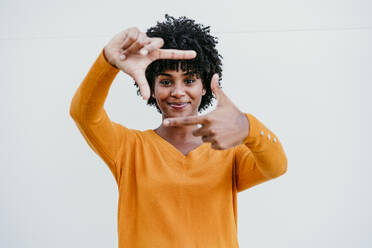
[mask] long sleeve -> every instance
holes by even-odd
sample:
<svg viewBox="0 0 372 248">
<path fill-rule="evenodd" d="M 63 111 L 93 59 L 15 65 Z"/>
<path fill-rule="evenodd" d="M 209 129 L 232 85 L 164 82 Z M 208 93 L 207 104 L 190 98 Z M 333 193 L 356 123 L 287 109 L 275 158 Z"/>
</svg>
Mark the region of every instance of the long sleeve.
<svg viewBox="0 0 372 248">
<path fill-rule="evenodd" d="M 121 125 L 110 120 L 103 106 L 111 85 L 119 70 L 111 65 L 105 58 L 102 51 L 94 63 L 73 97 L 70 107 L 70 114 L 82 134 L 89 145 L 105 162 L 109 167 L 113 174 L 117 182 L 121 174 L 121 170 L 118 165 L 117 160 L 121 150 L 122 141 L 128 139 L 128 129 Z"/>
<path fill-rule="evenodd" d="M 249 122 L 249 133 L 242 145 L 236 147 L 235 162 L 235 171 L 237 191 L 239 192 L 258 184 L 277 177 L 285 173 L 287 169 L 287 158 L 281 144 L 275 134 L 267 128 L 256 118 L 251 114 L 246 114 Z"/>
</svg>

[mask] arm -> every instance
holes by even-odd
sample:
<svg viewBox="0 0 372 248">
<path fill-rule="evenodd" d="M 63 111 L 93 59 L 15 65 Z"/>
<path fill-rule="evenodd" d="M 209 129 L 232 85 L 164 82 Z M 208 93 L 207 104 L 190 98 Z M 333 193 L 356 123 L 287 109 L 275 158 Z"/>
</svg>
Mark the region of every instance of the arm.
<svg viewBox="0 0 372 248">
<path fill-rule="evenodd" d="M 201 136 L 204 142 L 210 142 L 212 148 L 220 150 L 227 149 L 235 147 L 235 175 L 237 190 L 241 191 L 257 184 L 279 176 L 286 172 L 287 164 L 287 160 L 282 147 L 277 137 L 252 115 L 241 112 L 225 94 L 218 84 L 219 77 L 216 73 L 212 78 L 211 83 L 211 87 L 218 101 L 216 109 L 206 115 L 170 118 L 164 119 L 164 125 L 168 126 L 189 125 L 201 124 L 203 126 L 192 131 L 194 136 Z"/>
<path fill-rule="evenodd" d="M 250 114 L 246 114 L 249 124 L 248 123 L 249 129 L 248 135 L 241 145 L 237 146 L 235 152 L 235 170 L 236 184 L 238 192 L 242 191 L 250 187 L 277 177 L 284 174 L 287 169 L 287 159 L 281 144 L 275 134 L 267 128 L 256 118 Z"/>
<path fill-rule="evenodd" d="M 94 63 L 73 97 L 70 107 L 70 114 L 80 131 L 91 148 L 106 162 L 116 179 L 117 181 L 120 174 L 120 170 L 117 166 L 117 157 L 119 153 L 121 141 L 124 140 L 128 130 L 124 127 L 110 120 L 106 112 L 103 107 L 111 85 L 119 70 L 106 61 L 103 50 Z"/>
<path fill-rule="evenodd" d="M 110 120 L 103 107 L 110 87 L 114 79 L 120 70 L 126 73 L 134 79 L 139 86 L 142 97 L 148 99 L 150 95 L 150 89 L 145 76 L 145 71 L 148 65 L 158 59 L 193 59 L 196 55 L 195 51 L 167 49 L 161 49 L 164 43 L 163 39 L 155 37 L 151 38 L 137 28 L 133 27 L 125 30 L 115 35 L 112 39 L 105 47 L 91 68 L 73 97 L 70 108 L 70 114 L 76 123 L 80 131 L 90 146 L 107 164 L 118 182 L 122 172 L 118 165 L 119 156 L 123 156 L 130 153 L 130 149 L 134 143 L 136 138 L 135 132 Z"/>
</svg>

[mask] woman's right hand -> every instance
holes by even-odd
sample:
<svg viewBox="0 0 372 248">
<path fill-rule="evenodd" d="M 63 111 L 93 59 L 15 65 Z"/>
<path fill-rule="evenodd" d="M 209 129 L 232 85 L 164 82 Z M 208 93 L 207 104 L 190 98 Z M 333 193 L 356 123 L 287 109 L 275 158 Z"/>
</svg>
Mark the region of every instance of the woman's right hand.
<svg viewBox="0 0 372 248">
<path fill-rule="evenodd" d="M 160 59 L 192 59 L 196 57 L 196 52 L 192 50 L 161 49 L 164 43 L 163 38 L 153 37 L 149 37 L 137 28 L 133 27 L 125 30 L 115 35 L 112 39 L 104 48 L 104 55 L 109 62 L 129 75 L 137 82 L 142 96 L 146 101 L 150 96 L 150 88 L 145 76 L 145 71 L 148 65 L 154 61 Z"/>
</svg>

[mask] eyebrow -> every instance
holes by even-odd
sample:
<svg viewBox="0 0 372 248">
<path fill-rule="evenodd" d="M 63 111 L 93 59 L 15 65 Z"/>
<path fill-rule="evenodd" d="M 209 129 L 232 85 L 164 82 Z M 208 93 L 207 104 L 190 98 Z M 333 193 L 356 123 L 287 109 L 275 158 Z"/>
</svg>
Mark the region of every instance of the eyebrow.
<svg viewBox="0 0 372 248">
<path fill-rule="evenodd" d="M 172 75 L 167 73 L 162 72 L 157 75 L 169 76 L 167 77 L 172 77 Z M 192 76 L 196 74 L 192 72 L 187 72 L 182 75 L 184 76 L 188 76 L 188 75 Z"/>
</svg>

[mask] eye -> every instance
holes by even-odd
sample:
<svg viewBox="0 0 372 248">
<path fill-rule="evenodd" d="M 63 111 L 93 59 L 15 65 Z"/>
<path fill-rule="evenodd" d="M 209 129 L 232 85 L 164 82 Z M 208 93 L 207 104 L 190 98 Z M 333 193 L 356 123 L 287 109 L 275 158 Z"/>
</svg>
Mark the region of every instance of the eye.
<svg viewBox="0 0 372 248">
<path fill-rule="evenodd" d="M 166 86 L 170 86 L 171 85 L 171 81 L 169 80 L 161 80 L 160 83 L 161 85 Z"/>
<path fill-rule="evenodd" d="M 196 80 L 192 79 L 187 79 L 186 78 L 185 83 L 189 85 L 190 84 L 191 84 Z"/>
</svg>

